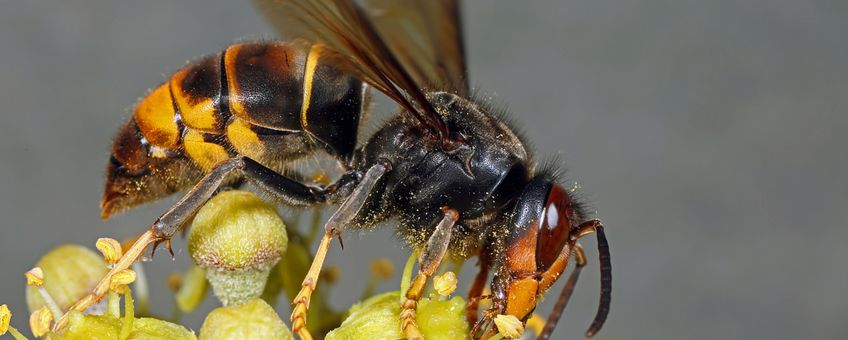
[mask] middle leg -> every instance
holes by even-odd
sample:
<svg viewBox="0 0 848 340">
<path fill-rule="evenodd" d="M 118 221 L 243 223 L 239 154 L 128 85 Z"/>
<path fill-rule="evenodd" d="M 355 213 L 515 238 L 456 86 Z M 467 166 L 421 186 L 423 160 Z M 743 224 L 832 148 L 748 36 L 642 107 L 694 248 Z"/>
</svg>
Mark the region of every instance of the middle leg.
<svg viewBox="0 0 848 340">
<path fill-rule="evenodd" d="M 374 165 L 367 171 L 357 186 L 325 224 L 325 232 L 311 265 L 302 283 L 302 288 L 292 302 L 294 304 L 290 318 L 292 325 L 292 330 L 305 340 L 313 339 L 306 326 L 306 318 L 312 294 L 316 288 L 318 279 L 332 239 L 341 235 L 344 230 L 357 215 L 360 211 L 380 178 L 391 170 L 391 163 L 386 160 Z"/>
<path fill-rule="evenodd" d="M 422 296 L 428 279 L 435 273 L 442 261 L 446 252 L 451 238 L 452 230 L 459 217 L 458 212 L 452 209 L 445 207 L 443 210 L 444 215 L 433 233 L 428 240 L 424 250 L 418 259 L 419 265 L 419 270 L 410 287 L 405 293 L 405 299 L 402 304 L 400 316 L 401 322 L 401 328 L 404 332 L 409 340 L 418 339 L 423 339 L 423 335 L 419 331 L 416 320 L 416 311 L 418 302 Z"/>
</svg>

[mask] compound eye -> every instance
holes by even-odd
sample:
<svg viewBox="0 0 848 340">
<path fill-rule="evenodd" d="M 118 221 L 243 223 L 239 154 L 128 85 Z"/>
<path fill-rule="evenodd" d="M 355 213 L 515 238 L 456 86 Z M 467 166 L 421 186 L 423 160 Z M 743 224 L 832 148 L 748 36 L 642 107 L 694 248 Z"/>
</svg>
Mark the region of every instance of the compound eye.
<svg viewBox="0 0 848 340">
<path fill-rule="evenodd" d="M 567 191 L 557 184 L 554 184 L 551 188 L 544 208 L 542 212 L 540 228 L 538 232 L 538 237 L 536 253 L 537 269 L 541 271 L 547 270 L 559 255 L 568 241 L 571 225 L 577 222 L 571 199 Z"/>
</svg>

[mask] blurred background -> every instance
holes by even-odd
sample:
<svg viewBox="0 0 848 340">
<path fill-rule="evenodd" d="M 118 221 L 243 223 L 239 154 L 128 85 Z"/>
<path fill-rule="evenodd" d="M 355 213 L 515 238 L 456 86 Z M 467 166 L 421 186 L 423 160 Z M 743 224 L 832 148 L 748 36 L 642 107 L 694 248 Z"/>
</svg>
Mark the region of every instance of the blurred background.
<svg viewBox="0 0 848 340">
<path fill-rule="evenodd" d="M 846 212 L 848 205 L 848 136 L 848 2 L 767 0 L 733 1 L 594 0 L 517 2 L 502 0 L 471 0 L 464 4 L 470 72 L 474 85 L 509 107 L 541 159 L 559 156 L 607 228 L 613 256 L 614 291 L 611 316 L 599 339 L 848 338 L 848 258 Z M 12 324 L 27 329 L 23 274 L 48 250 L 61 243 L 93 244 L 98 237 L 124 238 L 144 230 L 175 198 L 140 208 L 106 222 L 100 220 L 98 206 L 111 139 L 134 102 L 191 58 L 219 51 L 233 41 L 273 37 L 273 33 L 247 1 L 30 1 L 0 1 L 0 294 L 0 303 L 8 303 L 16 314 Z M 365 284 L 369 260 L 379 256 L 389 257 L 399 270 L 409 253 L 385 227 L 383 231 L 347 236 L 344 252 L 335 247 L 327 262 L 342 268 L 341 285 L 332 291 L 334 305 L 343 309 L 355 302 Z M 579 338 L 592 319 L 597 303 L 598 277 L 593 238 L 586 239 L 591 262 L 555 335 L 559 338 Z M 158 256 L 146 266 L 152 284 L 154 312 L 169 314 L 173 304 L 163 281 L 169 273 L 183 270 L 189 262 L 183 240 L 176 242 L 177 260 Z M 187 326 L 198 330 L 205 310 L 184 320 Z M 396 278 L 380 286 L 381 291 L 397 289 Z M 468 284 L 472 266 L 466 266 L 460 281 Z M 545 315 L 553 303 L 551 297 L 539 310 Z M 384 114 L 393 108 L 384 102 L 376 108 Z M 204 309 L 216 306 L 209 298 Z M 289 313 L 281 299 L 280 311 Z"/>
</svg>

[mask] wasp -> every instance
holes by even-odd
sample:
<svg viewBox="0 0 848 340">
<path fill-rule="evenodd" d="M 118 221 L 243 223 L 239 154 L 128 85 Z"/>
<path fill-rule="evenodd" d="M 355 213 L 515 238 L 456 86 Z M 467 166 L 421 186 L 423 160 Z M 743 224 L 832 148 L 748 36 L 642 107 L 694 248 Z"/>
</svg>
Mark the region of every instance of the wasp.
<svg viewBox="0 0 848 340">
<path fill-rule="evenodd" d="M 542 297 L 565 271 L 570 260 L 576 263 L 540 338 L 549 338 L 587 260 L 578 239 L 593 233 L 597 235 L 601 275 L 600 306 L 586 336 L 597 334 L 606 319 L 611 299 L 611 265 L 609 248 L 601 221 L 589 218 L 571 191 L 558 182 L 555 169 L 538 166 L 521 138 L 499 112 L 472 94 L 467 80 L 459 1 L 369 1 L 364 7 L 350 0 L 255 0 L 276 28 L 295 40 L 235 44 L 182 68 L 138 103 L 131 118 L 117 134 L 112 149 L 101 206 L 103 217 L 185 190 L 183 198 L 159 217 L 113 272 L 133 261 L 139 250 L 171 239 L 219 188 L 244 179 L 288 206 L 303 207 L 322 205 L 339 206 L 328 220 L 313 262 L 295 299 L 291 318 L 293 330 L 303 339 L 312 338 L 305 326 L 310 299 L 333 238 L 340 238 L 346 229 L 370 229 L 386 221 L 397 221 L 397 232 L 418 254 L 419 270 L 405 296 L 400 315 L 403 330 L 409 339 L 422 339 L 416 323 L 416 307 L 428 281 L 446 257 L 479 257 L 479 273 L 470 286 L 466 313 L 473 339 L 494 336 L 493 316 L 504 313 L 527 321 Z M 370 87 L 380 91 L 399 105 L 399 110 L 376 133 L 360 142 L 359 123 L 367 111 Z M 315 183 L 292 170 L 292 161 L 322 152 L 336 159 L 343 174 L 329 186 Z M 491 298 L 493 306 L 479 314 L 479 300 Z M 490 295 L 482 295 L 491 274 Z"/>
</svg>

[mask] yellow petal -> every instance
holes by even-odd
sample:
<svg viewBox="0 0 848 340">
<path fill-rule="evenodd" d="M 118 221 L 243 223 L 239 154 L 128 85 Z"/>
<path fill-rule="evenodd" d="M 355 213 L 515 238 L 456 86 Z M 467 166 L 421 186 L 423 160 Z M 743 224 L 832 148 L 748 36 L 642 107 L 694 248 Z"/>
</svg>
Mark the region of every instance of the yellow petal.
<svg viewBox="0 0 848 340">
<path fill-rule="evenodd" d="M 27 272 L 26 271 L 25 276 L 27 280 L 27 285 L 32 286 L 39 287 L 43 285 L 44 281 L 44 275 L 43 270 L 39 267 L 35 267 Z"/>
<path fill-rule="evenodd" d="M 516 317 L 512 315 L 506 315 L 500 314 L 495 317 L 494 321 L 500 334 L 506 338 L 519 338 L 524 331 L 524 327 L 521 321 Z"/>
</svg>

